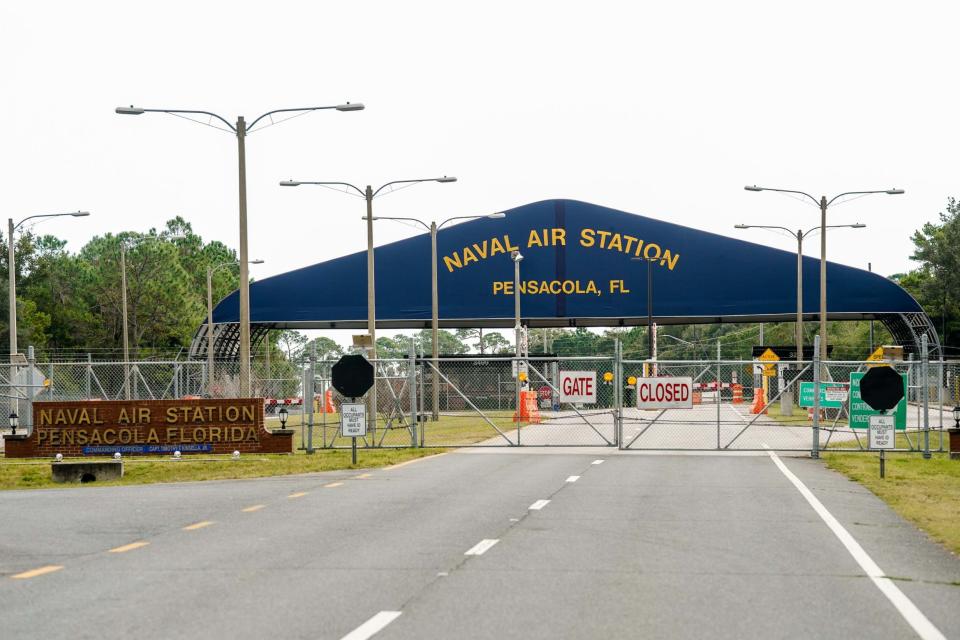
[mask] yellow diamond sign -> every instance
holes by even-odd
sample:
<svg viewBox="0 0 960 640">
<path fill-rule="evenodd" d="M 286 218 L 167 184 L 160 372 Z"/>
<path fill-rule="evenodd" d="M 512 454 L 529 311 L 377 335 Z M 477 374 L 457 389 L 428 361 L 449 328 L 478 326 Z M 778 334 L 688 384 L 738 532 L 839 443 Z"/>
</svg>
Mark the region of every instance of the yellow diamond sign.
<svg viewBox="0 0 960 640">
<path fill-rule="evenodd" d="M 772 349 L 768 348 L 757 359 L 764 363 L 764 368 L 763 375 L 769 377 L 776 375 L 776 363 L 781 359 Z"/>
</svg>

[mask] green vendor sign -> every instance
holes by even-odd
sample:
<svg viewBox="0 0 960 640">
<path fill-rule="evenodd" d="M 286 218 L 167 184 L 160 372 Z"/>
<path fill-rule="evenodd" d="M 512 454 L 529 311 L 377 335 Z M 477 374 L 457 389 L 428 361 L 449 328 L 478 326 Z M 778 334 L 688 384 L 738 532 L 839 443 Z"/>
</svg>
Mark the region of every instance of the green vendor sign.
<svg viewBox="0 0 960 640">
<path fill-rule="evenodd" d="M 822 382 L 820 388 L 820 407 L 826 409 L 842 409 L 847 399 L 847 391 L 848 387 L 847 383 L 831 382 Z M 800 382 L 799 406 L 805 408 L 811 408 L 814 404 L 813 382 Z"/>
<path fill-rule="evenodd" d="M 860 382 L 866 372 L 850 373 L 850 385 L 849 426 L 854 429 L 869 429 L 869 416 L 881 414 L 874 410 L 862 400 L 860 392 Z M 897 430 L 906 430 L 907 394 L 907 377 L 901 374 L 904 388 L 904 396 L 894 410 L 895 426 Z"/>
</svg>

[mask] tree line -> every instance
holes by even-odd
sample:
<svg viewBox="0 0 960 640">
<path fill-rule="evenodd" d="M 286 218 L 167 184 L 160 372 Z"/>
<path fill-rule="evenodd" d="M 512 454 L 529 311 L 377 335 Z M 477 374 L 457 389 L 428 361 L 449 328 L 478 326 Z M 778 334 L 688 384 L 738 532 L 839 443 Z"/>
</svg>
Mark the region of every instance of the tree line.
<svg viewBox="0 0 960 640">
<path fill-rule="evenodd" d="M 217 267 L 213 280 L 214 303 L 237 288 L 239 274 L 237 252 L 219 241 L 206 241 L 194 232 L 189 222 L 178 216 L 168 221 L 163 228 L 140 233 L 129 231 L 94 237 L 75 253 L 66 250 L 66 242 L 53 235 L 35 235 L 29 228 L 15 237 L 19 345 L 36 347 L 41 355 L 117 357 L 122 348 L 121 245 L 126 246 L 128 324 L 132 358 L 184 356 L 196 331 L 206 318 L 206 268 Z M 948 355 L 958 353 L 960 337 L 960 203 L 951 197 L 937 221 L 925 224 L 912 235 L 914 269 L 891 277 L 914 296 L 932 318 Z M 714 324 L 659 327 L 658 354 L 661 359 L 715 358 L 718 340 L 724 358 L 749 358 L 753 345 L 759 344 L 760 326 L 755 324 Z M 614 339 L 622 341 L 625 357 L 649 358 L 646 326 L 596 332 L 585 329 L 537 329 L 529 331 L 530 354 L 587 355 L 612 353 Z M 513 333 L 473 328 L 439 332 L 439 352 L 444 355 L 477 354 L 501 355 L 513 353 Z M 273 361 L 301 362 L 315 349 L 320 360 L 339 357 L 346 349 L 326 336 L 312 340 L 297 331 L 274 331 L 259 351 L 262 358 L 268 348 Z M 893 340 L 879 323 L 874 323 L 872 343 L 869 322 L 831 322 L 830 337 L 834 359 L 860 359 L 869 354 L 871 347 Z M 380 336 L 376 342 L 381 358 L 403 358 L 409 353 L 409 335 Z M 9 270 L 5 251 L 0 259 L 0 340 L 9 339 L 7 277 Z M 794 322 L 765 324 L 765 344 L 794 344 Z M 432 354 L 431 333 L 427 328 L 413 335 L 417 354 Z M 812 343 L 817 323 L 805 323 L 805 343 Z"/>
</svg>

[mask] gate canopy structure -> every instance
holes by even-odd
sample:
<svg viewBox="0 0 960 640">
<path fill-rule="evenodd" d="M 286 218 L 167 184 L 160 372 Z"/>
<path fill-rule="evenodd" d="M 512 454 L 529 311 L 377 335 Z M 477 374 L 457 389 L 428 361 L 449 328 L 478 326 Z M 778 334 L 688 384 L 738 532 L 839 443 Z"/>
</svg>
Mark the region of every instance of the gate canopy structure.
<svg viewBox="0 0 960 640">
<path fill-rule="evenodd" d="M 521 251 L 521 320 L 529 327 L 624 326 L 647 324 L 647 259 L 653 275 L 652 321 L 662 324 L 795 321 L 797 254 L 664 221 L 574 200 L 545 200 L 505 211 L 503 218 L 481 218 L 440 230 L 437 235 L 439 310 L 441 328 L 514 326 L 514 268 L 510 251 Z M 364 329 L 367 323 L 366 252 L 359 252 L 254 282 L 250 288 L 251 333 L 255 342 L 271 329 Z M 828 262 L 828 320 L 880 320 L 905 349 L 918 352 L 921 336 L 926 334 L 933 350 L 940 351 L 937 335 L 919 304 L 903 289 L 887 278 L 856 268 Z M 431 322 L 431 242 L 427 233 L 375 248 L 377 328 L 427 328 Z M 238 357 L 238 295 L 236 291 L 224 298 L 214 309 L 215 356 L 223 358 Z M 803 312 L 805 321 L 819 318 L 819 259 L 803 258 Z M 193 358 L 205 356 L 207 345 L 205 324 L 199 328 L 190 351 Z"/>
</svg>

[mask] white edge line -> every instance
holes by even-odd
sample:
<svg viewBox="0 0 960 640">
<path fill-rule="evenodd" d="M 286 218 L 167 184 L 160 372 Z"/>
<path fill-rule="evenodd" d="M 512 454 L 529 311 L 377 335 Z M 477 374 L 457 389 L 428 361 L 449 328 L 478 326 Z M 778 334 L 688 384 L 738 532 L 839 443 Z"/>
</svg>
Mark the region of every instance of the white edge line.
<svg viewBox="0 0 960 640">
<path fill-rule="evenodd" d="M 573 476 L 569 476 L 566 480 L 567 483 L 573 483 L 579 480 L 580 479 L 580 475 L 571 475 Z"/>
<path fill-rule="evenodd" d="M 944 636 L 902 591 L 883 573 L 881 569 L 854 538 L 824 506 L 799 478 L 790 471 L 775 452 L 768 450 L 768 454 L 779 469 L 798 490 L 839 540 L 881 592 L 885 595 L 921 639 L 928 640 L 946 640 Z"/>
<path fill-rule="evenodd" d="M 380 611 L 361 625 L 343 637 L 342 640 L 367 640 L 384 628 L 401 615 L 401 611 Z"/>
<path fill-rule="evenodd" d="M 500 540 L 497 539 L 484 539 L 467 551 L 464 555 L 471 555 L 478 556 L 483 554 L 492 547 Z"/>
<path fill-rule="evenodd" d="M 597 459 L 592 462 L 592 465 L 597 465 L 601 464 L 606 460 L 601 459 Z"/>
<path fill-rule="evenodd" d="M 535 502 L 528 507 L 529 510 L 541 510 L 550 503 L 550 500 L 542 499 Z"/>
</svg>

